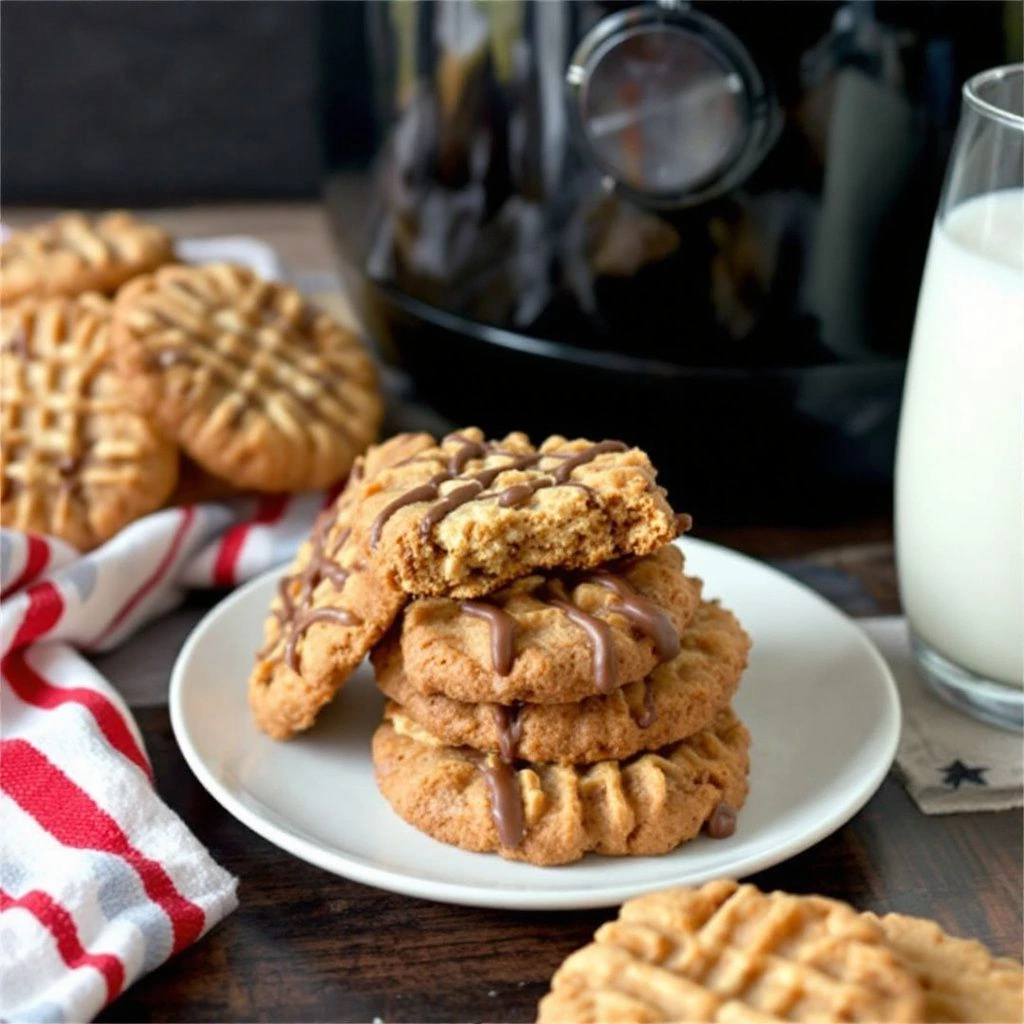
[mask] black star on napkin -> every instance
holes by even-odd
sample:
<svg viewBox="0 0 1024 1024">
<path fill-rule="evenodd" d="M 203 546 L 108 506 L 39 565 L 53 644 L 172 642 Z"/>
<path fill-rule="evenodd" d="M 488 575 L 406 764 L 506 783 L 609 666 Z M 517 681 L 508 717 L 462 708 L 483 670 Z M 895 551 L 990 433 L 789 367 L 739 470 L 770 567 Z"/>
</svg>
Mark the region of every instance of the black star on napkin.
<svg viewBox="0 0 1024 1024">
<path fill-rule="evenodd" d="M 971 768 L 958 759 L 939 770 L 944 773 L 943 783 L 947 786 L 954 789 L 959 789 L 961 783 L 968 782 L 982 786 L 987 786 L 986 780 L 981 776 L 990 769 L 986 767 Z"/>
</svg>

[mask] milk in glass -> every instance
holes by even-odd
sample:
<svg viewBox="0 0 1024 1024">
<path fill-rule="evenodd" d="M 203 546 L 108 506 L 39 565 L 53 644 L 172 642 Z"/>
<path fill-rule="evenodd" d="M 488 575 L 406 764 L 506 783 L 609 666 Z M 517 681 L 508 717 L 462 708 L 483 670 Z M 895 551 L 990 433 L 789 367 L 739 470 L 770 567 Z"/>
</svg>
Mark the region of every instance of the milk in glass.
<svg viewBox="0 0 1024 1024">
<path fill-rule="evenodd" d="M 983 676 L 1019 687 L 1024 679 L 1024 242 L 1024 190 L 1012 187 L 970 199 L 953 208 L 934 229 L 921 290 L 905 390 L 897 456 L 896 547 L 903 604 L 915 634 L 946 658 Z"/>
</svg>

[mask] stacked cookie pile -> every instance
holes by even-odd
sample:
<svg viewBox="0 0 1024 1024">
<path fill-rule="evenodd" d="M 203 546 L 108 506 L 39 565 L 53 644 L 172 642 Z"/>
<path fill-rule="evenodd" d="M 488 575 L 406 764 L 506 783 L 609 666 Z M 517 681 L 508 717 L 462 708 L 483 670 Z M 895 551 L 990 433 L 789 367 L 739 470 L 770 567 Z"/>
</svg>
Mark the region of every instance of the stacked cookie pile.
<svg viewBox="0 0 1024 1024">
<path fill-rule="evenodd" d="M 369 452 L 333 508 L 324 516 L 279 589 L 250 685 L 250 701 L 260 727 L 280 739 L 306 727 L 369 651 L 380 687 L 390 700 L 372 745 L 378 783 L 388 802 L 405 820 L 443 842 L 540 864 L 568 863 L 591 851 L 612 854 L 662 854 L 706 829 L 716 836 L 730 835 L 747 790 L 749 735 L 728 706 L 746 663 L 749 640 L 736 619 L 717 603 L 701 601 L 701 582 L 686 576 L 674 539 L 689 519 L 672 513 L 646 454 L 620 443 L 550 438 L 537 448 L 522 433 L 489 442 L 474 428 L 435 441 L 424 435 L 402 435 Z"/>
<path fill-rule="evenodd" d="M 591 944 L 569 956 L 556 973 L 539 1009 L 539 1024 L 740 1021 L 1020 1022 L 1024 1017 L 1024 973 L 1019 962 L 994 956 L 977 941 L 949 936 L 934 921 L 896 914 L 859 913 L 846 903 L 822 897 L 760 892 L 753 886 L 720 879 L 698 888 L 671 889 L 625 902 L 617 920 L 602 925 Z"/>
<path fill-rule="evenodd" d="M 73 213 L 10 237 L 0 248 L 0 451 L 0 518 L 6 527 L 55 535 L 84 551 L 96 547 L 133 520 L 161 506 L 211 498 L 242 490 L 282 492 L 322 488 L 343 479 L 356 456 L 375 438 L 382 412 L 373 363 L 354 334 L 308 305 L 293 287 L 263 280 L 246 268 L 223 264 L 175 265 L 172 238 L 122 212 L 93 218 Z"/>
</svg>

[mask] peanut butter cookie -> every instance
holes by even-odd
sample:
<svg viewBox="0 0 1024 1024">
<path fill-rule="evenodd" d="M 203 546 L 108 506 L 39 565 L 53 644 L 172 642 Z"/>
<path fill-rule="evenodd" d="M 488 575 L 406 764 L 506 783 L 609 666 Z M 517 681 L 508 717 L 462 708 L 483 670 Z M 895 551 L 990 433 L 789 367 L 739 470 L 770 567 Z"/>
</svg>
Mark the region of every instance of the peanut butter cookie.
<svg viewBox="0 0 1024 1024">
<path fill-rule="evenodd" d="M 589 851 L 610 855 L 649 855 L 665 853 L 696 836 L 710 822 L 718 835 L 726 834 L 746 796 L 750 736 L 729 708 L 723 711 L 712 725 L 684 741 L 633 758 L 578 767 L 522 762 L 513 767 L 498 757 L 444 744 L 392 706 L 373 739 L 373 755 L 378 786 L 390 805 L 405 821 L 436 839 L 471 851 L 500 853 L 504 857 L 548 866 L 576 861 Z"/>
<path fill-rule="evenodd" d="M 925 1014 L 919 1019 L 929 1022 L 1016 1022 L 1024 1021 L 1024 971 L 1021 964 L 1006 958 L 995 958 L 980 942 L 949 936 L 933 921 L 891 913 L 880 918 L 870 913 L 863 916 L 881 926 L 889 946 L 908 966 L 919 980 L 925 993 Z"/>
<path fill-rule="evenodd" d="M 81 213 L 68 213 L 28 229 L 14 232 L 0 247 L 0 298 L 5 304 L 26 297 L 74 296 L 88 291 L 111 293 L 132 278 L 174 260 L 173 244 L 170 236 L 160 228 L 142 223 L 127 212 L 113 212 L 97 217 L 89 217 Z"/>
<path fill-rule="evenodd" d="M 716 603 L 702 603 L 683 637 L 679 655 L 657 668 L 645 680 L 623 686 L 610 695 L 589 697 L 578 703 L 534 704 L 467 703 L 439 695 L 425 696 L 411 684 L 403 671 L 400 645 L 391 642 L 385 654 L 374 653 L 378 685 L 417 724 L 447 744 L 468 746 L 483 752 L 501 754 L 509 763 L 516 759 L 567 764 L 587 764 L 604 760 L 623 760 L 642 750 L 656 750 L 704 728 L 734 695 L 746 663 L 750 640 L 733 615 Z"/>
<path fill-rule="evenodd" d="M 658 664 L 672 660 L 680 650 L 679 638 L 699 605 L 701 582 L 684 576 L 682 553 L 669 544 L 652 555 L 573 574 L 536 574 L 519 579 L 485 598 L 465 602 L 442 597 L 413 600 L 404 613 L 400 637 L 389 637 L 373 655 L 379 672 L 386 663 L 396 665 L 391 649 L 400 644 L 402 670 L 410 685 L 425 696 L 439 694 L 459 701 L 561 703 L 612 692 L 622 685 L 644 679 Z"/>
<path fill-rule="evenodd" d="M 54 535 L 83 551 L 98 546 L 135 519 L 161 506 L 176 484 L 179 453 L 125 400 L 122 383 L 113 365 L 109 336 L 110 305 L 101 295 L 89 293 L 74 298 L 28 299 L 0 312 L 0 518 L 5 527 Z"/>
<path fill-rule="evenodd" d="M 407 599 L 403 592 L 379 574 L 369 553 L 367 516 L 360 517 L 362 495 L 382 469 L 431 446 L 434 439 L 422 434 L 405 434 L 373 448 L 357 459 L 345 489 L 322 515 L 281 581 L 264 628 L 264 646 L 258 654 L 249 685 L 249 702 L 258 726 L 274 739 L 285 739 L 311 726 L 322 707 L 329 702 L 397 616 Z"/>
<path fill-rule="evenodd" d="M 553 977 L 551 992 L 540 1002 L 539 1024 L 572 1024 L 633 1021 L 653 1022 L 840 1021 L 903 1022 L 924 1020 L 924 996 L 918 981 L 887 945 L 882 929 L 843 903 L 819 897 L 760 892 L 755 887 L 721 879 L 695 889 L 672 889 L 636 898 L 622 905 L 619 918 L 600 927 L 593 943 L 570 955 Z"/>
<path fill-rule="evenodd" d="M 196 267 L 170 266 L 131 282 L 118 295 L 115 307 L 113 336 L 120 367 L 137 407 L 210 473 L 236 487 L 264 491 L 298 491 L 326 486 L 344 477 L 356 456 L 374 439 L 383 412 L 372 361 L 355 334 L 311 307 L 291 286 L 263 280 L 246 268 L 221 263 Z"/>
<path fill-rule="evenodd" d="M 226 501 L 247 493 L 216 477 L 183 454 L 180 459 L 178 483 L 166 503 L 169 507 Z"/>
<path fill-rule="evenodd" d="M 514 433 L 499 441 L 486 441 L 479 429 L 471 428 L 446 436 L 437 446 L 379 476 L 370 546 L 404 591 L 415 596 L 480 597 L 517 578 L 545 568 L 587 569 L 627 555 L 648 555 L 673 539 L 686 524 L 679 522 L 655 482 L 655 471 L 645 453 L 617 441 L 592 442 L 551 436 L 538 449 L 522 434 Z"/>
</svg>

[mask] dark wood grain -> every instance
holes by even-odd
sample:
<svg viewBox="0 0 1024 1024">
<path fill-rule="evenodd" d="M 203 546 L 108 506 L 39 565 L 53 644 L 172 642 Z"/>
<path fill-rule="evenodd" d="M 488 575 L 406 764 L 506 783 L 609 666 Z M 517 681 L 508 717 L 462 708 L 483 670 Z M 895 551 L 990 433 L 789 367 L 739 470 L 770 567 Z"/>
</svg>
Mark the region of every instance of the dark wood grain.
<svg viewBox="0 0 1024 1024">
<path fill-rule="evenodd" d="M 394 895 L 336 877 L 282 853 L 229 816 L 201 788 L 178 753 L 164 706 L 135 709 L 154 763 L 159 790 L 222 864 L 241 878 L 240 908 L 203 940 L 131 988 L 101 1016 L 100 1020 L 451 1021 L 486 1020 L 529 1021 L 557 965 L 615 911 L 522 913 L 456 907 Z M 847 900 L 859 908 L 931 916 L 953 933 L 979 937 L 998 953 L 1020 959 L 1022 952 L 1022 813 L 1016 812 L 928 817 L 917 810 L 894 775 L 889 777 L 865 809 L 844 827 L 809 850 L 751 879 L 762 887 L 826 894 Z M 719 538 L 780 562 L 800 554 L 799 568 L 839 569 L 855 579 L 875 612 L 899 610 L 892 554 L 885 529 L 866 533 L 867 544 L 856 544 L 848 532 L 756 531 Z M 190 615 L 210 599 L 195 595 Z M 820 551 L 811 541 L 838 543 Z"/>
<path fill-rule="evenodd" d="M 859 564 L 866 548 L 877 548 L 888 554 L 883 563 L 892 577 L 892 552 L 893 526 L 891 516 L 880 519 L 816 527 L 765 526 L 704 528 L 699 522 L 695 524 L 693 535 L 743 552 L 759 559 L 786 559 L 812 557 L 832 558 L 837 552 L 850 551 L 855 553 L 854 561 Z"/>
<path fill-rule="evenodd" d="M 211 1021 L 216 1020 L 403 1021 L 530 1020 L 553 971 L 569 952 L 588 941 L 595 928 L 615 911 L 520 913 L 457 907 L 393 895 L 335 877 L 284 854 L 231 818 L 198 785 L 178 753 L 164 708 L 148 708 L 137 714 L 155 764 L 159 790 L 223 865 L 241 877 L 241 907 L 206 938 L 134 986 L 102 1015 L 101 1020 Z M 762 886 L 842 897 L 860 908 L 933 916 L 951 932 L 982 937 L 998 953 L 1021 957 L 1021 814 L 1017 812 L 926 817 L 914 807 L 897 780 L 891 776 L 867 807 L 846 826 L 802 855 L 751 879 Z"/>
</svg>

